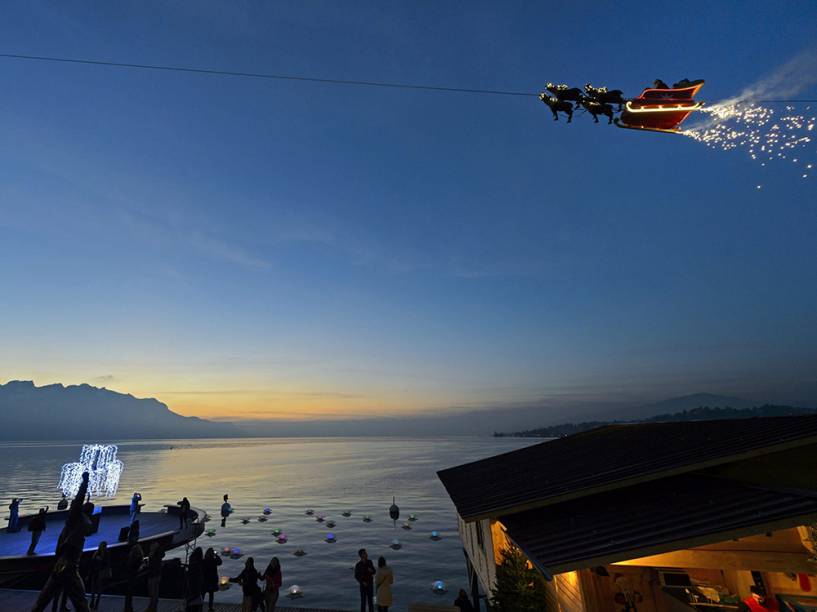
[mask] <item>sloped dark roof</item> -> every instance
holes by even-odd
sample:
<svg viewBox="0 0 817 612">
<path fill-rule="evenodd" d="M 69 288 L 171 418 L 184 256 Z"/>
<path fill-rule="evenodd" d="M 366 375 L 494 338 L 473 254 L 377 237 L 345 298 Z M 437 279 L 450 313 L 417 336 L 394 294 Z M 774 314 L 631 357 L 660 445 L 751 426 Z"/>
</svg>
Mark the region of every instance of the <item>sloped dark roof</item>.
<svg viewBox="0 0 817 612">
<path fill-rule="evenodd" d="M 605 564 L 764 532 L 805 523 L 817 517 L 817 494 L 772 490 L 704 476 L 687 474 L 599 494 L 589 504 L 584 498 L 499 518 L 509 536 L 546 575 Z"/>
<path fill-rule="evenodd" d="M 443 470 L 437 473 L 460 514 L 466 520 L 492 517 L 533 508 L 615 487 L 673 475 L 817 441 L 817 415 L 790 417 L 762 417 L 746 419 L 612 425 L 569 437 L 557 439 L 479 461 Z"/>
</svg>

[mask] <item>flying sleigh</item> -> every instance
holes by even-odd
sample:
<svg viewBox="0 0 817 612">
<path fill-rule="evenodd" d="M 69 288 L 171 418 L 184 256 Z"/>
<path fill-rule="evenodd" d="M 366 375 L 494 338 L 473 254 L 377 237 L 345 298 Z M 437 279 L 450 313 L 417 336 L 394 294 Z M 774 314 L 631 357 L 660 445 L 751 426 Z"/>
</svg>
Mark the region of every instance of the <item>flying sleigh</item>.
<svg viewBox="0 0 817 612">
<path fill-rule="evenodd" d="M 694 98 L 704 84 L 703 80 L 690 81 L 685 79 L 670 87 L 658 79 L 655 83 L 655 87 L 647 88 L 637 97 L 630 99 L 624 99 L 620 90 L 609 90 L 604 87 L 597 88 L 588 83 L 583 90 L 562 85 L 547 84 L 545 92 L 539 95 L 540 100 L 548 106 L 557 121 L 559 112 L 567 114 L 569 124 L 572 120 L 573 111 L 581 109 L 593 116 L 595 122 L 599 122 L 599 115 L 606 117 L 609 124 L 614 124 L 621 128 L 669 133 L 679 133 L 681 125 L 691 113 L 701 108 L 704 103 Z"/>
</svg>

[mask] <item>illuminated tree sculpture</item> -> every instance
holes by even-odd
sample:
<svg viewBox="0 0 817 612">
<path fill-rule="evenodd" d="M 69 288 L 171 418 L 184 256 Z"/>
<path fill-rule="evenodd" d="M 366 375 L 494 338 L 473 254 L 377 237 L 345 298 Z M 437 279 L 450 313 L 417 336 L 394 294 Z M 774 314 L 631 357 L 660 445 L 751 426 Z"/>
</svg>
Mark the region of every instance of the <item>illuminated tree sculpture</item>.
<svg viewBox="0 0 817 612">
<path fill-rule="evenodd" d="M 68 463 L 63 465 L 58 488 L 68 497 L 75 497 L 81 482 L 83 472 L 87 471 L 89 475 L 88 494 L 94 497 L 114 497 L 117 492 L 120 476 L 123 469 L 123 463 L 117 459 L 118 448 L 114 445 L 91 444 L 83 446 L 79 462 Z"/>
</svg>

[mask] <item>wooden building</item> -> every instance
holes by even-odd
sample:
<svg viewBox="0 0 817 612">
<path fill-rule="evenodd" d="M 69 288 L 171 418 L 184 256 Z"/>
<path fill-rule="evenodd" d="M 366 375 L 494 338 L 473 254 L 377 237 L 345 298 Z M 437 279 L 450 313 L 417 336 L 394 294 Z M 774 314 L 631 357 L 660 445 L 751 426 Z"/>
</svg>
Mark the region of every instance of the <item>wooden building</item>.
<svg viewBox="0 0 817 612">
<path fill-rule="evenodd" d="M 815 555 L 817 512 L 817 416 L 613 425 L 440 471 L 439 476 L 458 510 L 460 532 L 474 594 L 488 594 L 496 579 L 496 567 L 507 544 L 516 545 L 547 581 L 548 609 L 563 612 L 734 610 L 756 584 L 785 609 L 817 611 L 817 559 Z"/>
</svg>

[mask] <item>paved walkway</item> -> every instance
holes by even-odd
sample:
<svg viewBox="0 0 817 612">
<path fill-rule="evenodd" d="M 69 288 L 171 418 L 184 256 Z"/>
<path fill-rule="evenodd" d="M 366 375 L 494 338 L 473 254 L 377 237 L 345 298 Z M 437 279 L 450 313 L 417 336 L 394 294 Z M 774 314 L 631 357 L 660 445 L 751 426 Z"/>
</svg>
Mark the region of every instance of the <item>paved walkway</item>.
<svg viewBox="0 0 817 612">
<path fill-rule="evenodd" d="M 37 592 L 21 590 L 14 590 L 0 589 L 0 612 L 23 612 L 30 610 L 36 600 Z M 117 596 L 102 596 L 99 612 L 122 612 L 124 605 L 124 598 Z M 158 612 L 180 612 L 184 609 L 182 604 L 178 601 L 165 599 L 160 602 Z M 276 612 L 349 612 L 347 611 L 300 607 L 296 608 L 276 606 Z M 241 608 L 240 604 L 223 604 L 215 603 L 216 612 L 240 612 Z M 148 602 L 147 598 L 134 597 L 134 610 L 143 611 L 147 606 Z"/>
</svg>

